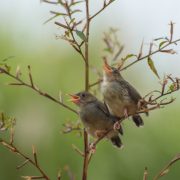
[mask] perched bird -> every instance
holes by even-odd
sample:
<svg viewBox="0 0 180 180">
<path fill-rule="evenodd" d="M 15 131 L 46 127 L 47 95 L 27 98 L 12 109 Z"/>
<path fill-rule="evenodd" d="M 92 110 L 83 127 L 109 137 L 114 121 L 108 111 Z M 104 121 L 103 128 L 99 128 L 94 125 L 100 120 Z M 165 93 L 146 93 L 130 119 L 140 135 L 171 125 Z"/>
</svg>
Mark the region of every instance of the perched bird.
<svg viewBox="0 0 180 180">
<path fill-rule="evenodd" d="M 143 121 L 140 115 L 136 113 L 138 110 L 138 103 L 140 99 L 142 99 L 140 95 L 135 88 L 126 81 L 121 75 L 118 69 L 115 68 L 108 65 L 107 61 L 104 61 L 104 67 L 103 65 L 104 72 L 102 86 L 102 88 L 101 88 L 105 103 L 106 103 L 109 109 L 110 113 L 121 118 L 122 117 L 126 117 L 126 118 L 130 115 L 132 115 L 132 118 L 137 127 L 142 126 L 144 125 Z"/>
<path fill-rule="evenodd" d="M 79 108 L 79 115 L 82 122 L 88 133 L 89 134 L 94 137 L 97 138 L 109 131 L 109 132 L 106 136 L 106 138 L 110 139 L 113 144 L 118 148 L 122 147 L 122 143 L 118 133 L 123 134 L 122 129 L 123 128 L 121 128 L 117 130 L 113 128 L 115 122 L 117 122 L 118 118 L 110 114 L 106 106 L 106 105 L 101 102 L 94 96 L 90 93 L 85 91 L 84 92 L 80 92 L 74 95 L 70 95 L 71 97 L 70 101 L 71 101 L 76 104 Z"/>
</svg>

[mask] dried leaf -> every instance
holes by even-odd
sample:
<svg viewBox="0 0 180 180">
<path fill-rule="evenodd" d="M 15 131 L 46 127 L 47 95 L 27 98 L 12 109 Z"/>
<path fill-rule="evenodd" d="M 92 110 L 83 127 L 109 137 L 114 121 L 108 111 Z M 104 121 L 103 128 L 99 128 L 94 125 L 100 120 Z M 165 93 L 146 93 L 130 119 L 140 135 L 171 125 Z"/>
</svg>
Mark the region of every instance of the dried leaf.
<svg viewBox="0 0 180 180">
<path fill-rule="evenodd" d="M 159 79 L 159 76 L 154 64 L 154 63 L 150 56 L 148 58 L 148 64 L 150 68 Z"/>
<path fill-rule="evenodd" d="M 172 49 L 167 49 L 169 50 L 161 50 L 160 52 L 171 54 L 176 54 L 177 52 Z"/>
</svg>

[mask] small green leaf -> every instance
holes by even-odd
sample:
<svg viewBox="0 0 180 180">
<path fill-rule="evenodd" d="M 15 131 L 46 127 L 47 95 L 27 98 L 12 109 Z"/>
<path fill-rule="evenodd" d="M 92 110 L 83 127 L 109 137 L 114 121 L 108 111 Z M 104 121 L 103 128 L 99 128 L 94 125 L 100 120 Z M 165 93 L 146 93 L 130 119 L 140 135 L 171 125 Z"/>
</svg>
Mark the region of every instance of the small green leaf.
<svg viewBox="0 0 180 180">
<path fill-rule="evenodd" d="M 10 128 L 12 128 L 15 124 L 15 118 L 12 118 L 7 116 L 3 113 L 0 113 L 0 131 L 4 131 Z"/>
<path fill-rule="evenodd" d="M 136 55 L 134 54 L 129 54 L 124 58 L 121 59 L 124 61 L 125 61 L 130 58 L 132 57 L 136 57 Z"/>
<path fill-rule="evenodd" d="M 76 13 L 83 12 L 80 10 L 75 10 L 71 12 L 71 16 L 72 15 Z"/>
<path fill-rule="evenodd" d="M 83 32 L 82 32 L 78 30 L 76 30 L 76 32 L 77 36 L 81 38 L 82 40 L 86 42 L 87 41 L 86 37 Z"/>
<path fill-rule="evenodd" d="M 175 85 L 173 84 L 172 83 L 169 87 L 169 91 L 172 92 L 175 90 Z"/>
<path fill-rule="evenodd" d="M 150 68 L 159 79 L 159 76 L 154 64 L 154 63 L 150 56 L 148 58 L 148 64 Z"/>
<path fill-rule="evenodd" d="M 70 4 L 70 8 L 72 6 L 74 6 L 85 1 L 81 0 L 79 1 L 77 1 Z"/>
<path fill-rule="evenodd" d="M 104 48 L 104 51 L 111 53 L 113 53 L 111 48 Z"/>
<path fill-rule="evenodd" d="M 166 41 L 162 41 L 159 45 L 159 49 L 166 43 L 168 42 L 167 39 Z"/>
<path fill-rule="evenodd" d="M 45 21 L 43 24 L 46 24 L 54 19 L 59 16 L 66 16 L 68 15 L 64 13 L 60 13 L 52 11 L 51 12 L 52 14 L 56 14 L 55 15 Z"/>
</svg>

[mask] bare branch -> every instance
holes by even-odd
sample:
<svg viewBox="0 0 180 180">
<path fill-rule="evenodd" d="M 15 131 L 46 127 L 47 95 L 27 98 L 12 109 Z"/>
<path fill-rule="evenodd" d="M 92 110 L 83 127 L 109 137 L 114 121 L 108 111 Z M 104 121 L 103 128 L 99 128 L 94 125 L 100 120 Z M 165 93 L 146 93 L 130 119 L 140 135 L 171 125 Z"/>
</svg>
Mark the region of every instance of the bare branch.
<svg viewBox="0 0 180 180">
<path fill-rule="evenodd" d="M 153 180 L 157 180 L 161 177 L 165 175 L 169 172 L 171 166 L 175 164 L 176 162 L 180 160 L 180 154 L 178 154 L 163 168 L 153 179 Z"/>
<path fill-rule="evenodd" d="M 106 0 L 104 0 L 104 3 L 102 8 L 89 18 L 90 21 L 98 15 L 106 9 L 104 8 L 107 8 L 110 4 L 114 2 L 116 0 L 109 0 L 108 4 L 107 2 L 106 4 Z"/>
<path fill-rule="evenodd" d="M 78 114 L 78 112 L 62 102 L 61 102 L 57 99 L 47 93 L 42 91 L 33 84 L 32 83 L 32 82 L 29 84 L 24 81 L 23 80 L 18 78 L 14 75 L 9 72 L 5 69 L 1 67 L 0 66 L 0 71 L 6 75 L 12 78 L 18 82 L 19 83 L 10 83 L 10 85 L 19 85 L 27 87 L 33 90 L 42 96 L 43 96 L 51 100 L 67 109 L 75 113 L 76 114 Z"/>
<path fill-rule="evenodd" d="M 31 177 L 31 179 L 40 179 L 40 177 L 42 178 L 41 179 L 51 180 L 50 179 L 46 174 L 37 163 L 23 153 L 16 147 L 12 144 L 11 144 L 4 140 L 0 139 L 0 144 L 1 144 L 12 152 L 16 154 L 21 156 L 21 157 L 25 159 L 24 163 L 16 168 L 19 169 L 28 163 L 28 162 L 33 166 L 40 172 L 42 176 L 28 176 L 24 177 L 26 180 L 27 178 L 27 177 Z"/>
</svg>

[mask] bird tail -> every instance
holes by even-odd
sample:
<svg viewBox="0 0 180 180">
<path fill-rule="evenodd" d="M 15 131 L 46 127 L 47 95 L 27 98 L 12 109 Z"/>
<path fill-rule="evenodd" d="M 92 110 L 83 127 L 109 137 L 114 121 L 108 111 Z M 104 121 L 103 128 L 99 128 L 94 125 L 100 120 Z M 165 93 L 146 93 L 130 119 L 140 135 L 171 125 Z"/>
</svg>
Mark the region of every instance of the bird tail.
<svg viewBox="0 0 180 180">
<path fill-rule="evenodd" d="M 132 118 L 137 127 L 143 126 L 144 124 L 144 123 L 140 115 L 133 115 Z"/>
<path fill-rule="evenodd" d="M 111 140 L 112 144 L 119 148 L 123 147 L 122 141 L 121 140 L 119 136 L 115 136 L 111 138 Z"/>
</svg>

